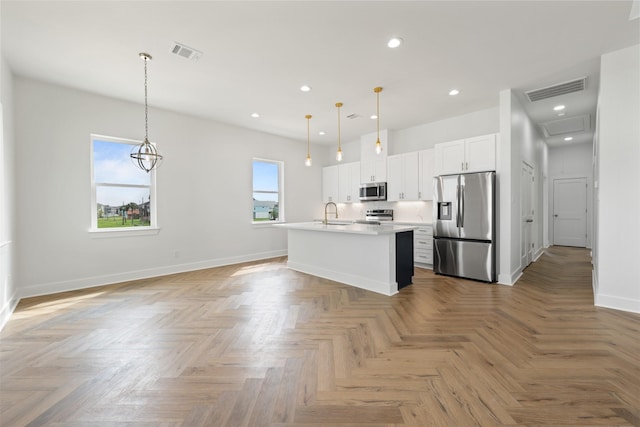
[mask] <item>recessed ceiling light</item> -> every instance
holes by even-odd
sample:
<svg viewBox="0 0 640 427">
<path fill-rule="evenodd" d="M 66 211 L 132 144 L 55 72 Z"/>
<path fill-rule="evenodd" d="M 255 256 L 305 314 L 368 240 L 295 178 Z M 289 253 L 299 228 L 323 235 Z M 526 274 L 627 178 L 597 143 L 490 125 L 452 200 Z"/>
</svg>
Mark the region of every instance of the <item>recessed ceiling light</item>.
<svg viewBox="0 0 640 427">
<path fill-rule="evenodd" d="M 554 111 L 560 111 L 565 109 L 565 106 L 563 105 L 558 105 L 554 107 Z"/>
<path fill-rule="evenodd" d="M 374 120 L 378 118 L 378 116 L 374 114 L 375 115 L 371 115 L 370 118 L 370 119 Z"/>
<path fill-rule="evenodd" d="M 251 117 L 255 118 L 259 118 L 260 116 L 260 114 L 258 113 L 253 113 L 252 112 Z"/>
<path fill-rule="evenodd" d="M 326 134 L 324 131 L 319 131 L 319 133 L 318 134 L 322 136 Z"/>
<path fill-rule="evenodd" d="M 564 141 L 569 141 L 573 140 L 573 137 L 566 137 L 565 136 Z"/>
<path fill-rule="evenodd" d="M 460 93 L 459 90 L 455 89 L 451 89 L 453 90 L 449 91 L 449 95 L 452 96 L 458 95 Z"/>
<path fill-rule="evenodd" d="M 395 37 L 393 38 L 392 38 L 388 41 L 387 46 L 390 48 L 396 48 L 400 46 L 403 42 L 403 41 L 401 38 Z"/>
<path fill-rule="evenodd" d="M 307 85 L 302 85 L 300 88 L 300 90 L 304 92 L 308 92 L 312 90 L 311 86 Z"/>
</svg>

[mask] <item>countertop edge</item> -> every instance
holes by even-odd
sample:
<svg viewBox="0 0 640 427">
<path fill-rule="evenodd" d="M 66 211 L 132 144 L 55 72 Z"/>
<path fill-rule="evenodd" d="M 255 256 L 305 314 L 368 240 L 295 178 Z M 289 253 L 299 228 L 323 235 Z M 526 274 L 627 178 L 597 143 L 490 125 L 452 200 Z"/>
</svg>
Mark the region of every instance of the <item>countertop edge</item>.
<svg viewBox="0 0 640 427">
<path fill-rule="evenodd" d="M 344 225 L 334 225 L 330 224 L 326 225 L 318 222 L 302 222 L 300 223 L 289 223 L 273 224 L 274 227 L 289 229 L 318 232 L 328 232 L 346 234 L 380 235 L 396 234 L 402 232 L 415 230 L 418 227 L 414 225 L 399 225 L 401 224 L 385 225 L 350 224 Z"/>
</svg>

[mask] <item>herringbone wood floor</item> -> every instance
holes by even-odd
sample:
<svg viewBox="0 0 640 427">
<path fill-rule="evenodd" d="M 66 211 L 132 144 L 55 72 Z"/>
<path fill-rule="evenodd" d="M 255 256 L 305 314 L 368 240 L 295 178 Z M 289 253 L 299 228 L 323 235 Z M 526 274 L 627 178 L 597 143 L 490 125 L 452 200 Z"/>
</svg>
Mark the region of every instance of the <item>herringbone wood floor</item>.
<svg viewBox="0 0 640 427">
<path fill-rule="evenodd" d="M 472 426 L 525 425 L 529 426 L 640 425 L 640 315 L 593 307 L 588 251 L 558 247 L 549 249 L 513 288 L 436 276 L 431 271 L 417 269 L 413 284 L 391 298 L 288 270 L 282 258 L 161 277 L 22 301 L 0 336 L 0 423 L 4 426 L 43 425 L 68 426 L 98 425 L 319 426 Z"/>
</svg>

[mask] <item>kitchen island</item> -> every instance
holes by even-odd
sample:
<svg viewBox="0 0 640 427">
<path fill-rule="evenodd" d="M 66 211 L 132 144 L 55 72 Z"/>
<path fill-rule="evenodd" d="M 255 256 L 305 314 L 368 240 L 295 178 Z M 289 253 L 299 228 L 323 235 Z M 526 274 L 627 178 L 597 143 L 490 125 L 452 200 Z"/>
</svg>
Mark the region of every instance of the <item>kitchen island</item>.
<svg viewBox="0 0 640 427">
<path fill-rule="evenodd" d="M 407 225 L 374 225 L 354 223 L 339 223 L 306 222 L 273 225 L 288 229 L 288 268 L 386 295 L 396 294 L 399 289 L 412 283 L 413 271 L 413 230 L 418 227 Z"/>
</svg>

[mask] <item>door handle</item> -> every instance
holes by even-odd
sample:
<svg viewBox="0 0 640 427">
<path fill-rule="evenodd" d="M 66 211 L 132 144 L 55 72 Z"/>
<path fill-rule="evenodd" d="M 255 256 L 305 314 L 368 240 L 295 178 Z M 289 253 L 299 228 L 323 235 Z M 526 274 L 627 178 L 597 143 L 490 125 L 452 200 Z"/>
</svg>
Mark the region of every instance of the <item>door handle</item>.
<svg viewBox="0 0 640 427">
<path fill-rule="evenodd" d="M 464 185 L 460 185 L 460 198 L 459 205 L 460 215 L 460 219 L 459 224 L 460 222 L 460 227 L 464 227 L 464 223 L 465 205 L 464 207 L 465 201 L 465 187 Z"/>
<path fill-rule="evenodd" d="M 558 214 L 554 214 L 554 217 L 558 217 Z"/>
<path fill-rule="evenodd" d="M 533 221 L 533 219 L 527 219 L 526 222 L 528 223 L 532 223 Z"/>
<path fill-rule="evenodd" d="M 457 209 L 456 212 L 456 227 L 459 228 L 460 226 L 460 205 L 459 207 L 460 201 L 460 185 L 457 185 L 456 192 Z"/>
</svg>

